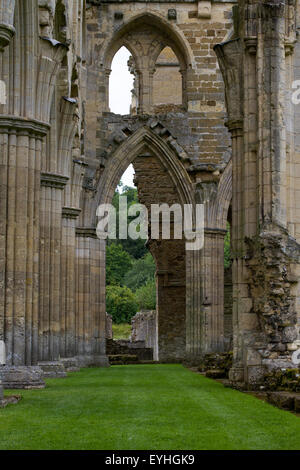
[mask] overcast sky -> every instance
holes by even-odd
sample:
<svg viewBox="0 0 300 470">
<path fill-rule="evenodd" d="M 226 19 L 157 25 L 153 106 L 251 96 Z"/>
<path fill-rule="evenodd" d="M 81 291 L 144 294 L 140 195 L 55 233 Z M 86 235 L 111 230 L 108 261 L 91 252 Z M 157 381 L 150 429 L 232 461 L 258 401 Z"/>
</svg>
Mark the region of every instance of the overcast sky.
<svg viewBox="0 0 300 470">
<path fill-rule="evenodd" d="M 112 63 L 112 71 L 110 77 L 110 101 L 109 103 L 111 112 L 118 114 L 129 114 L 130 110 L 131 96 L 131 91 L 133 88 L 133 75 L 128 70 L 127 63 L 131 53 L 123 46 L 116 54 Z M 130 165 L 122 177 L 123 184 L 129 186 L 134 186 L 133 181 L 134 170 L 132 165 Z"/>
</svg>

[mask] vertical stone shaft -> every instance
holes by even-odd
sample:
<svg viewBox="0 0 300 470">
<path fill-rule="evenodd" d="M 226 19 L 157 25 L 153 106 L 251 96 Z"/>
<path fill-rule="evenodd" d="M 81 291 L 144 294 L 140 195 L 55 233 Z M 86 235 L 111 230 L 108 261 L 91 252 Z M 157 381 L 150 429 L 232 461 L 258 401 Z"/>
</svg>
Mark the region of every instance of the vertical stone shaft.
<svg viewBox="0 0 300 470">
<path fill-rule="evenodd" d="M 7 137 L 3 139 L 7 142 L 7 148 L 5 153 L 8 157 L 7 166 L 8 183 L 7 192 L 6 254 L 6 270 L 5 315 L 4 326 L 8 352 L 7 365 L 29 365 L 36 361 L 38 303 L 38 251 L 39 229 L 39 214 L 38 205 L 40 189 L 39 181 L 41 156 L 41 140 L 45 131 L 40 132 L 25 128 L 29 125 L 22 120 L 19 125 L 24 127 L 19 130 L 13 129 L 6 129 Z M 16 120 L 12 123 L 16 127 Z M 2 133 L 5 128 L 1 127 Z"/>
<path fill-rule="evenodd" d="M 107 360 L 105 356 L 105 324 L 106 320 L 105 307 L 105 240 L 98 240 L 95 229 L 83 228 L 77 228 L 76 233 L 76 290 L 77 294 L 76 305 L 76 349 L 79 360 L 86 364 L 103 365 L 107 365 Z"/>
<path fill-rule="evenodd" d="M 211 229 L 205 231 L 205 243 L 203 251 L 203 255 L 202 264 L 203 268 L 204 298 L 202 299 L 203 309 L 203 322 L 202 353 L 219 352 L 223 352 L 224 346 L 224 237 L 226 232 L 221 230 L 215 230 Z"/>
<path fill-rule="evenodd" d="M 186 353 L 188 358 L 197 359 L 200 355 L 202 351 L 203 338 L 202 327 L 203 327 L 202 320 L 201 300 L 202 298 L 201 294 L 202 290 L 200 273 L 201 265 L 201 251 L 198 250 L 194 251 L 186 251 Z"/>
</svg>

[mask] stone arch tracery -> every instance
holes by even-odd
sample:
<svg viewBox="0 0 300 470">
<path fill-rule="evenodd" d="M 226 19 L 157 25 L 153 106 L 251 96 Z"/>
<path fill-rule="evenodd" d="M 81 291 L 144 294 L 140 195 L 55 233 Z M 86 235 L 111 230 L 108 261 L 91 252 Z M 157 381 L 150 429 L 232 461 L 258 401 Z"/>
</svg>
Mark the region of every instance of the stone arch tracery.
<svg viewBox="0 0 300 470">
<path fill-rule="evenodd" d="M 178 59 L 180 66 L 180 72 L 182 76 L 182 88 L 183 102 L 186 106 L 186 92 L 185 88 L 187 71 L 192 65 L 192 56 L 190 47 L 182 35 L 177 29 L 158 16 L 146 12 L 131 19 L 117 31 L 113 37 L 109 38 L 102 48 L 103 52 L 97 60 L 104 69 L 108 81 L 109 79 L 110 69 L 112 60 L 117 51 L 124 45 L 131 53 L 133 58 L 133 63 L 134 73 L 137 77 L 138 89 L 138 101 L 139 105 L 138 112 L 143 113 L 150 113 L 153 106 L 153 76 L 156 69 L 155 66 L 159 55 L 165 47 L 170 47 Z M 108 108 L 108 86 L 106 86 L 107 90 L 105 100 L 107 110 Z M 143 37 L 144 29 L 148 27 L 148 38 Z"/>
</svg>

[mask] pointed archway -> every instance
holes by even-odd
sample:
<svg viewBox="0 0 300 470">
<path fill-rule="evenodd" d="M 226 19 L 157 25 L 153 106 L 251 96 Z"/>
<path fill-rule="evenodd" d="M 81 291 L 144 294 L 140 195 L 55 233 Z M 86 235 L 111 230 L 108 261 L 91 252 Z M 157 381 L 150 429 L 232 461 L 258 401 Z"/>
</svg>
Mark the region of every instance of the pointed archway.
<svg viewBox="0 0 300 470">
<path fill-rule="evenodd" d="M 185 251 L 185 240 L 154 240 L 150 237 L 148 241 L 150 250 L 155 260 L 157 269 L 158 329 L 158 339 L 159 359 L 165 361 L 182 361 L 188 356 L 200 353 L 201 338 L 200 317 L 199 275 L 200 251 Z M 143 126 L 122 142 L 109 157 L 105 168 L 99 180 L 91 214 L 96 214 L 97 207 L 101 204 L 107 204 L 111 202 L 116 187 L 122 175 L 131 162 L 135 168 L 140 202 L 146 205 L 149 210 L 151 204 L 177 204 L 183 207 L 186 203 L 195 208 L 193 185 L 182 161 L 183 155 L 181 147 L 173 143 L 170 147 L 171 138 L 166 139 L 147 126 Z M 106 235 L 103 233 L 103 239 L 99 240 L 101 248 L 101 285 L 100 290 L 104 300 L 105 292 L 105 257 Z M 103 310 L 101 316 L 105 316 L 105 303 L 100 302 Z M 92 221 L 92 226 L 96 226 L 97 221 L 95 216 Z"/>
</svg>

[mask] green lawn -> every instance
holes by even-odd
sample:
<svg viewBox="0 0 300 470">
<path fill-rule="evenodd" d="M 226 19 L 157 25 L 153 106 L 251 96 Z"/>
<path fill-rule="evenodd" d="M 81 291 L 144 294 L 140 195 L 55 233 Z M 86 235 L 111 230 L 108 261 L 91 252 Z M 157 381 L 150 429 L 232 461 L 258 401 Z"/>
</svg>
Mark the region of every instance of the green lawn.
<svg viewBox="0 0 300 470">
<path fill-rule="evenodd" d="M 131 332 L 131 324 L 123 323 L 125 324 L 114 324 L 112 325 L 113 333 L 113 339 L 116 340 L 124 339 L 126 340 L 130 338 Z"/>
<path fill-rule="evenodd" d="M 300 449 L 300 419 L 290 413 L 280 410 L 249 395 L 225 388 L 221 384 L 194 373 L 178 365 L 134 365 L 130 366 L 114 366 L 108 369 L 87 369 L 71 374 L 65 379 L 48 379 L 45 390 L 21 391 L 23 398 L 19 405 L 12 405 L 0 410 L 0 449 L 36 449 L 153 450 L 243 449 Z"/>
</svg>

